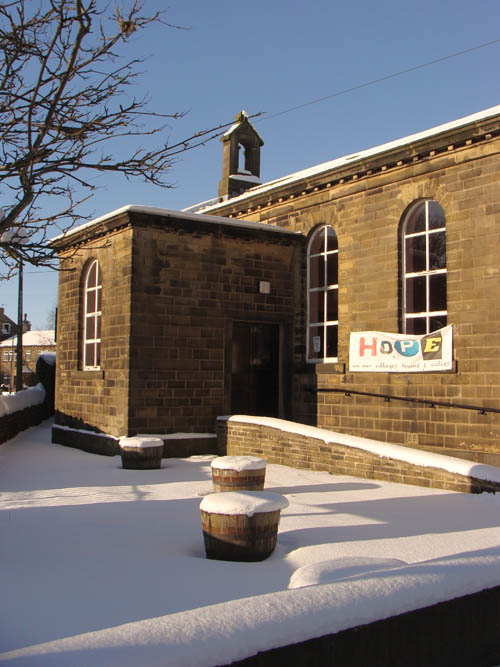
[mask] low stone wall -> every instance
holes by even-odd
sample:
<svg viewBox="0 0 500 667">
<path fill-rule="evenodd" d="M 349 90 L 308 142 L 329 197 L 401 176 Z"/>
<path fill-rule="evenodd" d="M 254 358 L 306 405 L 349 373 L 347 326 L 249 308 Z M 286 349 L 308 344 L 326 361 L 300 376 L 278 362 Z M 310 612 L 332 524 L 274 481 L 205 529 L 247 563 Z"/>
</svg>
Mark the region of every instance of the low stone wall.
<svg viewBox="0 0 500 667">
<path fill-rule="evenodd" d="M 89 431 L 73 429 L 54 425 L 52 429 L 52 442 L 78 449 L 87 452 L 107 456 L 114 456 L 120 454 L 119 440 L 111 436 L 105 434 L 95 433 Z"/>
<path fill-rule="evenodd" d="M 43 421 L 51 416 L 51 412 L 49 407 L 44 401 L 44 403 L 28 407 L 24 409 L 4 415 L 0 419 L 0 444 L 1 444 L 13 438 L 20 432 L 26 429 L 39 424 Z"/>
<path fill-rule="evenodd" d="M 52 442 L 79 449 L 91 453 L 108 456 L 114 456 L 120 454 L 119 438 L 102 433 L 98 433 L 83 429 L 78 429 L 54 424 L 52 431 Z M 216 454 L 216 438 L 215 434 L 171 434 L 163 435 L 153 434 L 153 436 L 163 439 L 164 445 L 162 458 L 183 458 L 196 455 Z M 150 438 L 152 434 L 140 434 Z"/>
<path fill-rule="evenodd" d="M 477 493 L 485 491 L 494 493 L 500 491 L 500 482 L 488 481 L 469 475 L 456 474 L 441 468 L 410 463 L 383 455 L 378 455 L 353 446 L 349 446 L 335 442 L 335 436 L 342 440 L 342 434 L 329 433 L 328 443 L 324 437 L 325 430 L 306 427 L 308 435 L 287 430 L 287 422 L 283 421 L 278 429 L 264 422 L 275 423 L 282 421 L 261 419 L 262 423 L 254 423 L 233 417 L 231 419 L 221 418 L 217 419 L 218 455 L 253 455 L 265 458 L 268 462 L 300 468 L 329 472 L 333 474 L 350 475 L 367 479 L 377 479 L 387 481 L 462 492 Z"/>
<path fill-rule="evenodd" d="M 246 659 L 232 663 L 232 667 L 302 667 L 306 665 L 345 667 L 378 667 L 385 665 L 412 667 L 441 667 L 445 665 L 500 665 L 500 644 L 498 640 L 498 620 L 500 613 L 500 586 L 476 593 L 344 631 L 303 642 L 266 651 Z"/>
</svg>

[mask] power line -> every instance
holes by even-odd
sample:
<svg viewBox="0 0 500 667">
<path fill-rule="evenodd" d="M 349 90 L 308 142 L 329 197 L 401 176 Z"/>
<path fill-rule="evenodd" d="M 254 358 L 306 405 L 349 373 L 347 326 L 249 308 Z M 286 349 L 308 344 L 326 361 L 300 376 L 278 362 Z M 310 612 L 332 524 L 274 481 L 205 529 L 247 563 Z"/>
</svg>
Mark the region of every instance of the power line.
<svg viewBox="0 0 500 667">
<path fill-rule="evenodd" d="M 263 117 L 255 120 L 255 122 L 260 122 L 301 109 L 311 105 L 349 93 L 405 74 L 437 64 L 486 47 L 500 42 L 500 38 L 491 41 L 438 58 L 385 76 L 336 92 L 272 114 L 267 114 L 267 112 L 263 112 Z"/>
</svg>

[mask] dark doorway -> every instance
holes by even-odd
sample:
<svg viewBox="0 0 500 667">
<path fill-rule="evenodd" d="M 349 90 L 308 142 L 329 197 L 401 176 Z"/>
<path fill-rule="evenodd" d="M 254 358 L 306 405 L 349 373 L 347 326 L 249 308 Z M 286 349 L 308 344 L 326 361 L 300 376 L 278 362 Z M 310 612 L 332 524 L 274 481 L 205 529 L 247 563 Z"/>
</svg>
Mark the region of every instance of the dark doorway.
<svg viewBox="0 0 500 667">
<path fill-rule="evenodd" d="M 234 323 L 232 328 L 231 393 L 231 413 L 236 414 L 244 414 L 273 417 L 279 417 L 279 325 Z"/>
</svg>

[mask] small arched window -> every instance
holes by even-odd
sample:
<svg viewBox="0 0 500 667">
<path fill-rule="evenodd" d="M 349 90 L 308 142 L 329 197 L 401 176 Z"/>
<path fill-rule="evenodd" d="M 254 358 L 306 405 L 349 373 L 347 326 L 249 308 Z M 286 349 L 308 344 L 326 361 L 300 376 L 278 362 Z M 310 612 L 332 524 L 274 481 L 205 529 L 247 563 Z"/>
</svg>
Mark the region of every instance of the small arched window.
<svg viewBox="0 0 500 667">
<path fill-rule="evenodd" d="M 427 334 L 447 325 L 446 260 L 446 233 L 444 212 L 439 204 L 433 200 L 418 201 L 409 210 L 403 222 L 402 232 L 402 325 L 404 334 Z"/>
<path fill-rule="evenodd" d="M 95 370 L 100 368 L 101 333 L 102 297 L 102 288 L 100 270 L 98 260 L 92 261 L 87 270 L 83 286 L 84 293 L 83 294 L 84 314 L 83 323 L 83 370 Z"/>
<path fill-rule="evenodd" d="M 336 361 L 338 354 L 338 243 L 336 234 L 333 228 L 329 226 L 323 226 L 316 230 L 309 241 L 307 259 L 308 281 L 308 293 L 307 303 L 308 307 L 307 348 L 307 357 L 310 362 Z"/>
</svg>

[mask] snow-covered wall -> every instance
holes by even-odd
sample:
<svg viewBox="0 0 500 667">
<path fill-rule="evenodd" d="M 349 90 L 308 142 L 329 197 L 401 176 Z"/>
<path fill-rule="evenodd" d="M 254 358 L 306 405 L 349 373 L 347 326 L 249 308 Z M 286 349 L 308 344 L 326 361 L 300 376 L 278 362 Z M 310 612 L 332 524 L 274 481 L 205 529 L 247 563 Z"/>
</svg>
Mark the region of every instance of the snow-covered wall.
<svg viewBox="0 0 500 667">
<path fill-rule="evenodd" d="M 8 395 L 0 395 L 0 444 L 10 439 L 22 431 L 39 423 L 50 416 L 50 412 L 45 400 L 46 393 L 43 385 L 40 383 L 35 386 L 17 393 Z"/>
<path fill-rule="evenodd" d="M 230 416 L 217 419 L 218 453 L 224 455 L 252 455 L 262 457 L 269 462 L 307 469 L 328 471 L 334 474 L 351 475 L 368 479 L 377 479 L 400 483 L 465 492 L 479 493 L 484 491 L 500 493 L 500 468 L 424 451 L 336 432 L 279 419 L 241 415 Z"/>
</svg>

